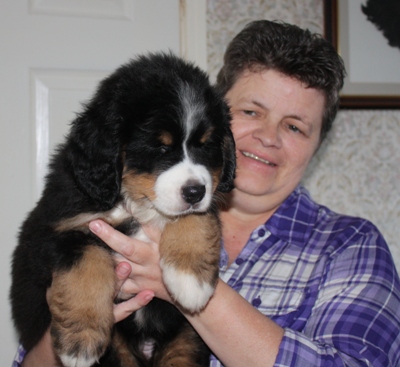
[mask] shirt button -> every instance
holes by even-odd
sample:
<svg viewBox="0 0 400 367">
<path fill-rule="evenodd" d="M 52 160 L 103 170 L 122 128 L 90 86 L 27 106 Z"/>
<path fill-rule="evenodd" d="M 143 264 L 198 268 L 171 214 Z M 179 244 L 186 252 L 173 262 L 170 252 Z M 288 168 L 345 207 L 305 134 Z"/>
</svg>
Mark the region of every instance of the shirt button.
<svg viewBox="0 0 400 367">
<path fill-rule="evenodd" d="M 262 302 L 260 298 L 261 297 L 258 297 L 252 300 L 252 304 L 255 308 L 256 307 L 260 306 L 261 302 Z"/>
<path fill-rule="evenodd" d="M 264 237 L 265 233 L 266 233 L 264 229 L 259 229 L 258 233 L 259 237 Z"/>
<path fill-rule="evenodd" d="M 241 265 L 244 261 L 245 260 L 241 258 L 237 258 L 235 262 L 236 262 L 237 265 Z"/>
</svg>

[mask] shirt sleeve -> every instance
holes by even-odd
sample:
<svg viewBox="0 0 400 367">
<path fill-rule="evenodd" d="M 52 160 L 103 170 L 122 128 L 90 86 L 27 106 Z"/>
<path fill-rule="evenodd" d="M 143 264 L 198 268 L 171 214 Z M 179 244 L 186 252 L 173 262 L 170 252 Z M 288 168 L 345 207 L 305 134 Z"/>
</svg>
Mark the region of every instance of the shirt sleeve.
<svg viewBox="0 0 400 367">
<path fill-rule="evenodd" d="M 373 228 L 355 241 L 350 241 L 331 253 L 318 289 L 318 295 L 310 317 L 306 320 L 304 329 L 300 331 L 286 329 L 274 367 L 329 366 L 361 366 L 388 367 L 400 365 L 400 287 L 399 280 L 392 257 L 384 240 L 377 230 Z"/>
<path fill-rule="evenodd" d="M 18 349 L 13 362 L 12 367 L 21 367 L 21 365 L 23 361 L 26 354 L 26 350 L 24 349 L 22 345 L 19 345 Z"/>
</svg>

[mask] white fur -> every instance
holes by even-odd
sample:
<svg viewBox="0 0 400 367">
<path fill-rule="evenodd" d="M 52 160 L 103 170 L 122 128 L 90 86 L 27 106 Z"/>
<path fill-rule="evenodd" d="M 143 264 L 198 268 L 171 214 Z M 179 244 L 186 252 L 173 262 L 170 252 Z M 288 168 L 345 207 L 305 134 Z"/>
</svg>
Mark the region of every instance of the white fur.
<svg viewBox="0 0 400 367">
<path fill-rule="evenodd" d="M 204 308 L 214 291 L 214 287 L 207 283 L 200 281 L 195 275 L 180 271 L 170 265 L 166 265 L 162 259 L 160 263 L 163 271 L 163 279 L 169 291 L 174 299 L 182 306 L 190 312 L 199 312 Z"/>
<path fill-rule="evenodd" d="M 145 341 L 142 347 L 142 351 L 146 358 L 149 359 L 152 357 L 155 345 L 155 344 L 154 340 L 150 339 L 146 341 Z"/>
<path fill-rule="evenodd" d="M 175 216 L 192 212 L 204 212 L 209 208 L 212 197 L 212 178 L 209 172 L 204 166 L 193 163 L 189 158 L 185 158 L 183 161 L 164 172 L 157 178 L 155 188 L 156 198 L 153 203 L 159 211 L 168 216 Z M 189 182 L 205 186 L 206 190 L 204 198 L 199 202 L 193 205 L 188 204 L 183 198 L 181 191 Z"/>
<path fill-rule="evenodd" d="M 68 367 L 89 367 L 93 365 L 94 363 L 98 361 L 98 359 L 96 358 L 75 357 L 70 355 L 60 355 L 60 358 L 63 364 L 63 366 Z"/>
<path fill-rule="evenodd" d="M 145 312 L 145 308 L 141 308 L 135 312 L 134 318 L 137 325 L 138 326 L 141 328 L 141 327 L 145 326 L 146 322 Z"/>
<path fill-rule="evenodd" d="M 183 83 L 180 87 L 179 96 L 183 107 L 182 126 L 186 134 L 186 139 L 191 131 L 195 129 L 198 122 L 202 120 L 206 107 L 203 100 L 200 100 L 197 92 L 187 83 Z"/>
</svg>

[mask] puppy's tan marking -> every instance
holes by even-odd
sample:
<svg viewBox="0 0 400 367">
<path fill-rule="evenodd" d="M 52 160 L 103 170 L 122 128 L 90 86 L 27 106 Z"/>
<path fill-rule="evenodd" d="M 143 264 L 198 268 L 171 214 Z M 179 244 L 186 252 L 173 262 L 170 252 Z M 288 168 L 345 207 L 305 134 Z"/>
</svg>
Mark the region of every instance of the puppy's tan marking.
<svg viewBox="0 0 400 367">
<path fill-rule="evenodd" d="M 90 222 L 97 219 L 101 219 L 109 224 L 114 227 L 118 226 L 120 224 L 125 220 L 132 216 L 120 207 L 116 207 L 111 210 L 106 212 L 92 213 L 85 213 L 79 214 L 73 217 L 65 219 L 61 221 L 55 225 L 55 231 L 61 232 L 71 230 L 79 230 L 89 234 L 89 230 L 88 226 Z"/>
<path fill-rule="evenodd" d="M 87 246 L 80 261 L 69 270 L 54 273 L 52 283 L 47 295 L 49 307 L 52 314 L 51 332 L 56 350 L 59 355 L 69 355 L 77 357 L 85 357 L 98 358 L 103 354 L 110 341 L 112 328 L 114 323 L 113 308 L 113 301 L 115 290 L 114 264 L 111 255 L 106 250 L 96 246 Z"/>
<path fill-rule="evenodd" d="M 166 264 L 171 265 L 177 270 L 195 275 L 201 281 L 214 285 L 218 277 L 218 266 L 221 234 L 218 220 L 215 216 L 208 214 L 194 214 L 181 217 L 175 221 L 167 223 L 161 237 L 160 246 L 160 253 L 161 257 Z"/>
<path fill-rule="evenodd" d="M 202 136 L 200 140 L 200 144 L 201 143 L 203 144 L 207 142 L 213 133 L 215 129 L 216 128 L 212 127 L 208 129 Z"/>
<path fill-rule="evenodd" d="M 117 353 L 121 363 L 121 366 L 126 367 L 139 367 L 139 365 L 136 361 L 135 358 L 130 351 L 124 338 L 116 332 L 113 336 L 113 340 L 112 342 L 113 346 Z"/>
<path fill-rule="evenodd" d="M 215 194 L 216 189 L 220 182 L 221 172 L 222 170 L 223 169 L 219 168 L 212 171 L 211 170 L 212 184 L 212 189 Z"/>
<path fill-rule="evenodd" d="M 160 142 L 164 145 L 169 146 L 173 144 L 173 137 L 169 132 L 165 131 L 163 131 L 159 137 Z"/>
<path fill-rule="evenodd" d="M 189 325 L 185 325 L 183 331 L 164 348 L 161 353 L 154 356 L 155 364 L 153 365 L 165 367 L 198 367 L 199 364 L 196 358 L 199 354 L 199 350 L 200 338 Z"/>
<path fill-rule="evenodd" d="M 148 174 L 138 174 L 133 171 L 124 172 L 123 179 L 123 185 L 126 192 L 132 200 L 138 200 L 147 199 L 154 200 L 156 195 L 154 189 L 156 178 L 154 175 Z"/>
</svg>

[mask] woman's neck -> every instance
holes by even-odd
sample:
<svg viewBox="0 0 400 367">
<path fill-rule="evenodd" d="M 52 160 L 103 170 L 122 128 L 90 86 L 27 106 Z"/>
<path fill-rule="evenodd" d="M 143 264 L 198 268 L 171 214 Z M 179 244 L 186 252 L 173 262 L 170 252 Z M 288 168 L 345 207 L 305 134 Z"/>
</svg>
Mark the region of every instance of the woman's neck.
<svg viewBox="0 0 400 367">
<path fill-rule="evenodd" d="M 224 247 L 228 254 L 230 264 L 235 260 L 245 246 L 253 230 L 268 220 L 282 203 L 281 199 L 275 196 L 267 197 L 257 197 L 240 191 L 236 189 L 226 196 L 227 201 L 225 207 L 221 210 L 220 215 L 222 223 L 222 231 L 224 242 Z"/>
<path fill-rule="evenodd" d="M 257 214 L 243 213 L 234 208 L 229 208 L 231 209 L 221 211 L 222 231 L 224 242 L 224 247 L 227 252 L 229 265 L 236 259 L 245 246 L 253 230 L 262 224 L 266 222 L 273 213 L 274 212 Z"/>
</svg>

